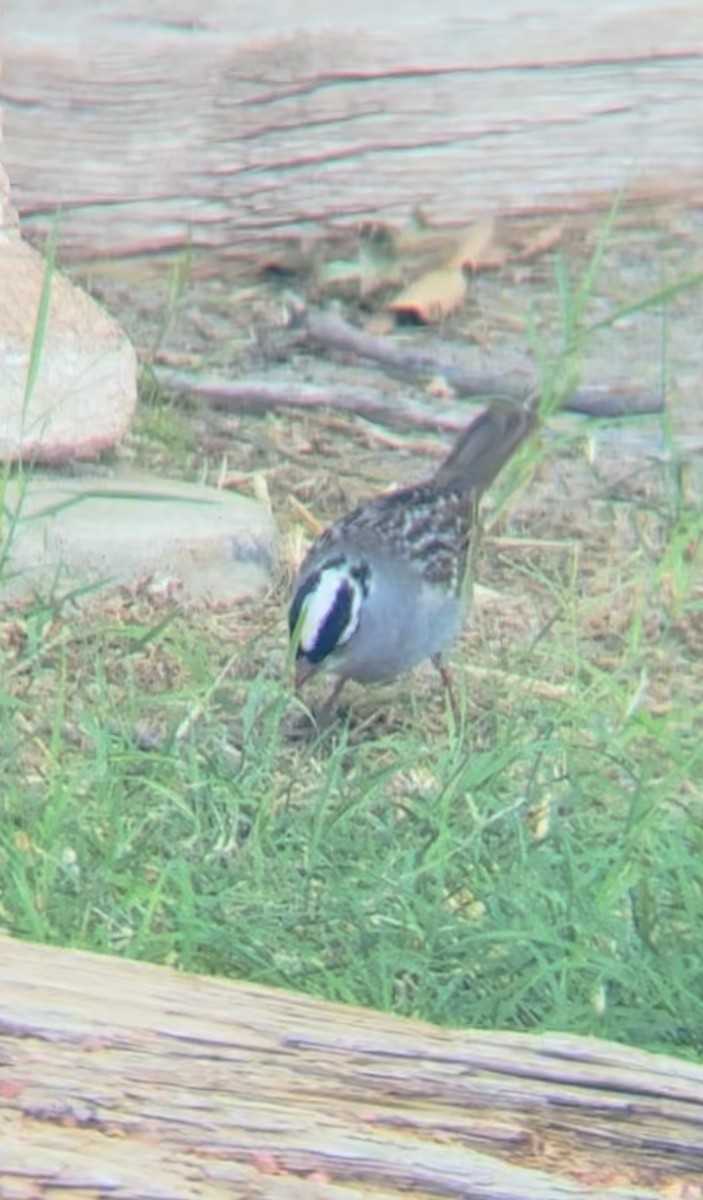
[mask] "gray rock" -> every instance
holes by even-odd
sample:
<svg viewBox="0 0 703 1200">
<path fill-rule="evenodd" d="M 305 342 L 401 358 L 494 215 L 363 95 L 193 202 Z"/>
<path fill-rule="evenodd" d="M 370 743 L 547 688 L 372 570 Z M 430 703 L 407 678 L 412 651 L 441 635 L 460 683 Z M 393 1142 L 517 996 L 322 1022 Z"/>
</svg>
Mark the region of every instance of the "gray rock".
<svg viewBox="0 0 703 1200">
<path fill-rule="evenodd" d="M 229 601 L 258 594 L 268 585 L 276 558 L 277 531 L 271 513 L 257 501 L 235 493 L 204 486 L 131 477 L 70 479 L 36 473 L 7 485 L 4 506 L 12 515 L 5 523 L 4 534 L 10 533 L 10 547 L 0 586 L 0 598 L 13 602 L 54 589 L 60 594 L 89 584 L 132 585 L 143 582 L 178 599 L 217 599 Z"/>
<path fill-rule="evenodd" d="M 8 222 L 0 231 L 0 459 L 58 463 L 67 459 L 92 457 L 120 442 L 133 416 L 137 398 L 137 359 L 133 348 L 118 324 L 96 302 L 55 270 L 51 276 L 51 300 L 35 384 L 27 396 L 27 382 L 33 340 L 46 266 L 41 256 L 12 230 L 10 206 L 6 200 L 3 210 Z"/>
</svg>

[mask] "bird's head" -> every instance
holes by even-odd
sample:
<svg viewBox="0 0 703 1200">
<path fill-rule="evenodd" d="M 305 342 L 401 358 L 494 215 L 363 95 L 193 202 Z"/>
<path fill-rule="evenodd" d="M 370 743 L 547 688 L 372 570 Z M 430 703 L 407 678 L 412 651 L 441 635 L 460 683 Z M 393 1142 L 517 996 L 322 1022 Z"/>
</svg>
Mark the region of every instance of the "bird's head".
<svg viewBox="0 0 703 1200">
<path fill-rule="evenodd" d="M 299 580 L 289 611 L 289 628 L 292 652 L 295 657 L 295 683 L 298 688 L 313 674 L 325 667 L 336 668 L 342 664 L 345 648 L 356 631 L 361 619 L 363 603 L 369 592 L 370 568 L 365 562 L 351 563 L 342 556 L 327 560 Z"/>
</svg>

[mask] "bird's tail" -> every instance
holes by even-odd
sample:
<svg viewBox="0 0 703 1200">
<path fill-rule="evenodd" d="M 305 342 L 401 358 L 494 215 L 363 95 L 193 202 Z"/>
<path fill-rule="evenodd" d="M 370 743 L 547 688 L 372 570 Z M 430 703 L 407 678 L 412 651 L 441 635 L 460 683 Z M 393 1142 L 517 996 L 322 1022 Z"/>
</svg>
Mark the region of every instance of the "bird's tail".
<svg viewBox="0 0 703 1200">
<path fill-rule="evenodd" d="M 462 486 L 479 496 L 488 488 L 507 462 L 538 425 L 537 405 L 528 403 L 526 405 L 495 403 L 483 410 L 459 436 L 454 446 L 433 477 L 433 482 L 441 486 L 449 484 Z"/>
</svg>

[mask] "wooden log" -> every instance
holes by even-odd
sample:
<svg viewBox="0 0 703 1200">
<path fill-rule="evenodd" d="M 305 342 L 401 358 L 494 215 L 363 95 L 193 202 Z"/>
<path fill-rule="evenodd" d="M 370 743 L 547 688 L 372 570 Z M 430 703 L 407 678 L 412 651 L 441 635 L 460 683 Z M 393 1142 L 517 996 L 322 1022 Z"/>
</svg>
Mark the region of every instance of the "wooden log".
<svg viewBox="0 0 703 1200">
<path fill-rule="evenodd" d="M 320 1200 L 416 1195 L 516 1200 L 646 1200 L 658 1195 L 694 1197 L 703 1172 L 703 1067 L 586 1038 L 447 1030 L 260 987 L 182 975 L 164 968 L 0 939 L 0 1196 L 147 1198 L 285 1197 Z"/>
<path fill-rule="evenodd" d="M 560 0 L 497 0 L 477 8 L 462 0 L 357 1 L 353 6 L 332 6 L 325 0 L 252 4 L 227 0 L 165 0 L 146 6 L 119 0 L 6 0 L 2 101 L 5 107 L 5 161 L 26 232 L 46 233 L 60 205 L 62 253 L 75 257 L 155 253 L 191 245 L 206 254 L 251 255 L 252 246 L 377 219 L 402 222 L 418 205 L 436 223 L 464 223 L 480 214 L 580 207 L 606 202 L 622 191 L 632 196 L 700 196 L 703 177 L 700 132 L 703 115 L 703 7 L 698 0 L 680 0 L 675 9 L 654 0 L 595 0 L 576 9 Z"/>
</svg>

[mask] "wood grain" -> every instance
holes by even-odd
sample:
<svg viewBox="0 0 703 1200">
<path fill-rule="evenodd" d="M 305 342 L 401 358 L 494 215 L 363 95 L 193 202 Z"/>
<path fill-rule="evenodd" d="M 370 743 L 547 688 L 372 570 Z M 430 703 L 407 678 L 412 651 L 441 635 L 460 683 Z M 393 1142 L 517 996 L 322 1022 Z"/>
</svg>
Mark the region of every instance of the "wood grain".
<svg viewBox="0 0 703 1200">
<path fill-rule="evenodd" d="M 168 969 L 0 939 L 0 1195 L 136 1198 L 266 1196 L 340 1200 L 344 1197 L 457 1196 L 512 1200 L 632 1200 L 664 1195 L 672 1180 L 695 1188 L 703 1170 L 703 1067 L 586 1038 L 451 1031 L 250 985 L 180 975 Z"/>
<path fill-rule="evenodd" d="M 384 5 L 362 0 L 347 8 L 332 8 L 326 0 L 277 0 L 264 4 L 212 0 L 205 9 L 190 0 L 160 0 L 147 6 L 123 0 L 90 5 L 77 0 L 6 0 L 2 102 L 5 108 L 5 162 L 27 232 L 46 233 L 60 204 L 63 252 L 74 257 L 158 253 L 190 244 L 205 254 L 248 255 L 253 246 L 373 219 L 403 220 L 419 205 L 437 223 L 463 223 L 482 214 L 582 207 L 608 201 L 622 190 L 633 196 L 682 198 L 701 195 L 703 178 L 700 131 L 703 114 L 703 7 L 698 0 L 684 0 L 674 7 L 648 0 L 598 0 L 578 8 L 558 0 L 494 0 L 490 5 L 470 6 L 463 0 L 400 0 Z"/>
</svg>

